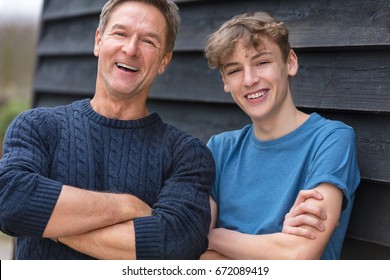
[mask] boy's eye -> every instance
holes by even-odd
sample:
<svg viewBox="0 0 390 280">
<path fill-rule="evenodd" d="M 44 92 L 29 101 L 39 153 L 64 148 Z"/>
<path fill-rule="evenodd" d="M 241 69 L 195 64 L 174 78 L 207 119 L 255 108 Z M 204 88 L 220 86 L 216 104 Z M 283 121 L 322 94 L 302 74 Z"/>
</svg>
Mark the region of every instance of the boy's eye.
<svg viewBox="0 0 390 280">
<path fill-rule="evenodd" d="M 226 71 L 227 75 L 231 75 L 236 73 L 240 71 L 240 69 L 230 69 L 232 70 L 228 70 Z"/>
<path fill-rule="evenodd" d="M 266 61 L 260 61 L 257 65 L 261 66 L 262 65 L 268 64 L 270 62 Z"/>
</svg>

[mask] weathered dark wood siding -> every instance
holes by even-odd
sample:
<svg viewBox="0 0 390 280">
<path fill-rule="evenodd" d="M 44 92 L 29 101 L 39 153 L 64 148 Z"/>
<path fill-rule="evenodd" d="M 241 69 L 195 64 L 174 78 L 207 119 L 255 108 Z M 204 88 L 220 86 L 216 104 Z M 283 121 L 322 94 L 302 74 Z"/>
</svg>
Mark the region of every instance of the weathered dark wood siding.
<svg viewBox="0 0 390 280">
<path fill-rule="evenodd" d="M 343 259 L 390 259 L 390 82 L 390 8 L 388 0 L 367 1 L 363 0 L 337 0 L 317 1 L 303 0 L 291 1 L 251 0 L 227 1 L 176 1 L 181 9 L 182 23 L 175 49 L 174 58 L 166 73 L 158 79 L 150 95 L 149 108 L 160 113 L 165 120 L 206 141 L 212 135 L 225 130 L 237 129 L 248 123 L 249 119 L 234 104 L 230 96 L 224 94 L 219 72 L 208 69 L 202 50 L 206 36 L 226 20 L 239 13 L 261 10 L 268 11 L 287 24 L 291 33 L 291 42 L 299 57 L 300 70 L 292 85 L 295 100 L 298 107 L 307 112 L 316 111 L 327 117 L 340 120 L 352 126 L 356 131 L 359 161 L 363 179 L 357 192 L 355 204 L 343 252 Z M 34 106 L 51 106 L 68 103 L 73 100 L 92 96 L 94 91 L 97 62 L 92 53 L 99 12 L 106 0 L 46 0 L 44 5 L 41 36 L 38 48 L 38 61 L 34 89 Z"/>
</svg>

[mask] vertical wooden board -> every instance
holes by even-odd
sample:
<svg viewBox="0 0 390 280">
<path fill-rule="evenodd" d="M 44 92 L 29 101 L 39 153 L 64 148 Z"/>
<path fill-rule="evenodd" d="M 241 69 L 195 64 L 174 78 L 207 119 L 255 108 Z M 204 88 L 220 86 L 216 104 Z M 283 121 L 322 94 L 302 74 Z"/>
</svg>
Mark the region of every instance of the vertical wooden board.
<svg viewBox="0 0 390 280">
<path fill-rule="evenodd" d="M 382 246 L 381 245 L 356 239 L 346 238 L 344 242 L 343 247 L 341 254 L 341 259 L 344 260 L 390 260 L 390 247 Z"/>
<path fill-rule="evenodd" d="M 357 190 L 356 196 L 347 234 L 349 237 L 379 244 L 390 248 L 390 203 L 389 205 L 390 197 L 390 184 L 379 184 L 375 182 L 366 181 L 362 181 Z"/>
</svg>

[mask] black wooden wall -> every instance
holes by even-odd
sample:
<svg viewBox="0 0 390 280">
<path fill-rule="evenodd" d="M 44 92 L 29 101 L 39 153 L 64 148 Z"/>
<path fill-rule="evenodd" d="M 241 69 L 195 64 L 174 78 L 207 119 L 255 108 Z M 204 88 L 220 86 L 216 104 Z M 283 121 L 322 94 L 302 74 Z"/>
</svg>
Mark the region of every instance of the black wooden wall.
<svg viewBox="0 0 390 280">
<path fill-rule="evenodd" d="M 268 11 L 287 24 L 291 32 L 291 42 L 298 55 L 300 64 L 299 74 L 293 81 L 294 98 L 298 107 L 307 112 L 316 111 L 329 118 L 342 120 L 356 130 L 359 161 L 363 179 L 358 190 L 342 257 L 346 259 L 390 259 L 390 74 L 390 8 L 388 0 L 369 1 L 365 0 L 294 0 L 192 1 L 176 1 L 181 11 L 182 23 L 175 49 L 174 58 L 167 71 L 157 82 L 150 95 L 149 106 L 151 110 L 158 111 L 165 120 L 206 141 L 212 134 L 241 127 L 249 122 L 248 118 L 235 106 L 230 96 L 225 94 L 217 71 L 208 69 L 202 50 L 206 36 L 226 20 L 239 13 L 261 10 Z M 38 49 L 38 60 L 34 88 L 34 106 L 51 106 L 68 103 L 73 100 L 92 96 L 94 92 L 97 62 L 92 53 L 99 12 L 106 0 L 46 0 L 44 4 L 41 34 Z"/>
</svg>

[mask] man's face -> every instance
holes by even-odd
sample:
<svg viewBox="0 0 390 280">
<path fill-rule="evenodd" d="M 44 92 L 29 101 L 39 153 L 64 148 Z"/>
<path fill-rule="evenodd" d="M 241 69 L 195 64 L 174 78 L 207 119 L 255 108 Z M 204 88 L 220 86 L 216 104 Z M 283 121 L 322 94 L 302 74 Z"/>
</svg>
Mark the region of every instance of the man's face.
<svg viewBox="0 0 390 280">
<path fill-rule="evenodd" d="M 125 2 L 115 7 L 108 21 L 103 34 L 98 31 L 96 33 L 94 53 L 98 58 L 98 72 L 96 94 L 112 95 L 119 99 L 135 100 L 146 100 L 150 88 L 157 75 L 163 73 L 171 58 L 172 53 L 165 54 L 166 38 L 166 22 L 164 16 L 153 6 L 137 2 Z"/>
<path fill-rule="evenodd" d="M 253 47 L 245 48 L 241 42 L 237 42 L 234 52 L 221 69 L 225 92 L 231 93 L 234 100 L 241 109 L 251 118 L 253 122 L 272 120 L 277 117 L 282 110 L 292 104 L 287 104 L 290 93 L 289 82 L 289 77 L 296 74 L 298 65 L 295 53 L 291 51 L 287 62 L 283 60 L 280 48 L 272 41 L 263 37 L 262 47 L 255 49 Z"/>
</svg>

